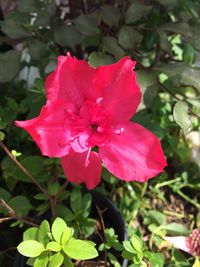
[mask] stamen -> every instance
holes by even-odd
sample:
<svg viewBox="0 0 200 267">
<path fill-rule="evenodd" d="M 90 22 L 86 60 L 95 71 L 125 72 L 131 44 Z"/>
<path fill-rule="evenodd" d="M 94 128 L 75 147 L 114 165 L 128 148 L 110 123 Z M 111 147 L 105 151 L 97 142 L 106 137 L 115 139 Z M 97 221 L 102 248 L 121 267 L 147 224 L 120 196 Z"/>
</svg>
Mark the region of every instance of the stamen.
<svg viewBox="0 0 200 267">
<path fill-rule="evenodd" d="M 112 132 L 116 134 L 120 134 L 123 133 L 124 129 L 125 128 L 120 128 L 116 129 L 113 129 Z"/>
<path fill-rule="evenodd" d="M 103 98 L 104 97 L 100 97 L 96 99 L 96 103 L 99 104 L 102 102 Z"/>
<path fill-rule="evenodd" d="M 86 167 L 88 167 L 89 163 L 89 159 L 91 151 L 91 148 L 93 147 L 89 147 L 88 151 L 84 165 Z"/>
<path fill-rule="evenodd" d="M 99 127 L 101 126 L 97 127 L 97 132 L 102 133 L 104 132 L 105 128 L 103 127 Z"/>
</svg>

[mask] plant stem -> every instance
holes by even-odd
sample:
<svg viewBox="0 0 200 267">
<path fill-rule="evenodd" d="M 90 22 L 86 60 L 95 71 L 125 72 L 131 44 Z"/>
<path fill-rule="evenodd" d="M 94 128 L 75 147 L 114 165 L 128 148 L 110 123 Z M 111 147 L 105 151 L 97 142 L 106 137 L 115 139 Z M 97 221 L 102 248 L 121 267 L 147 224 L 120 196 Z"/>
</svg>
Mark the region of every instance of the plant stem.
<svg viewBox="0 0 200 267">
<path fill-rule="evenodd" d="M 148 186 L 148 183 L 146 181 L 143 185 L 141 195 L 142 198 L 145 194 Z"/>
<path fill-rule="evenodd" d="M 168 210 L 164 210 L 163 213 L 172 217 L 176 217 L 182 219 L 180 218 L 184 218 L 187 217 L 183 214 L 178 213 L 169 211 Z"/>
<path fill-rule="evenodd" d="M 6 153 L 15 163 L 29 179 L 37 186 L 40 191 L 46 195 L 49 200 L 52 213 L 52 217 L 55 218 L 56 216 L 55 205 L 56 207 L 56 201 L 54 201 L 54 200 L 42 186 L 37 180 L 37 179 L 30 174 L 24 167 L 12 154 L 6 146 L 1 142 L 0 141 L 0 145 L 2 148 Z"/>
<path fill-rule="evenodd" d="M 158 83 L 163 90 L 167 92 L 178 101 L 180 101 L 182 100 L 178 97 L 165 86 L 158 80 L 157 81 Z M 193 114 L 195 116 L 200 119 L 200 115 L 199 115 L 193 111 L 189 106 L 188 108 L 189 112 Z M 184 101 L 188 104 L 190 104 L 185 98 Z"/>
<path fill-rule="evenodd" d="M 24 167 L 12 154 L 5 145 L 1 142 L 0 141 L 0 145 L 6 153 L 16 164 L 22 171 L 40 190 L 41 191 L 49 198 L 49 194 L 48 193 L 40 184 L 36 179 L 36 178 L 33 177 Z"/>
<path fill-rule="evenodd" d="M 57 193 L 54 199 L 57 201 L 61 195 L 64 191 L 68 184 L 68 181 L 66 180 L 60 189 Z"/>
<path fill-rule="evenodd" d="M 96 207 L 100 220 L 100 222 L 103 232 L 103 236 L 104 242 L 106 242 L 105 231 L 105 226 L 103 216 L 102 216 L 103 214 L 106 210 L 107 209 L 101 210 L 98 206 L 97 204 Z M 105 266 L 108 266 L 108 260 L 107 249 L 105 249 Z"/>
<path fill-rule="evenodd" d="M 154 187 L 159 188 L 166 186 L 167 186 L 174 183 L 179 182 L 182 180 L 180 177 L 177 177 L 177 178 L 167 181 L 160 183 L 159 183 Z"/>
<path fill-rule="evenodd" d="M 200 209 L 200 204 L 197 203 L 186 195 L 180 190 L 177 190 L 176 193 L 178 194 L 187 201 L 194 205 L 199 211 Z"/>
<path fill-rule="evenodd" d="M 11 207 L 1 198 L 0 199 L 0 205 L 6 209 L 7 209 L 10 216 L 11 217 L 1 218 L 0 221 L 3 221 L 4 218 L 4 221 L 10 219 L 8 218 L 12 219 L 15 219 L 21 221 L 23 223 L 36 227 L 38 227 L 38 225 L 24 218 L 19 217 Z"/>
<path fill-rule="evenodd" d="M 0 251 L 0 255 L 1 255 L 7 252 L 12 250 L 16 250 L 16 247 L 12 247 L 8 248 L 4 250 Z"/>
<path fill-rule="evenodd" d="M 11 217 L 2 217 L 4 218 L 0 218 L 0 223 L 2 223 L 6 221 L 14 219 Z"/>
</svg>

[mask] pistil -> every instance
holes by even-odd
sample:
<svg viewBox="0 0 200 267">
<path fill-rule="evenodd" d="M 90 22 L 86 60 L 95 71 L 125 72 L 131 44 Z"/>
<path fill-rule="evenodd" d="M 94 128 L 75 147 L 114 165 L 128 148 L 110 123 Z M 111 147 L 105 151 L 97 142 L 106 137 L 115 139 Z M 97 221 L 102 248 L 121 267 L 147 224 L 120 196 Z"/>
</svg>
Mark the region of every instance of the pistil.
<svg viewBox="0 0 200 267">
<path fill-rule="evenodd" d="M 89 159 L 92 147 L 89 147 L 86 158 L 84 165 L 86 168 L 89 164 Z"/>
</svg>

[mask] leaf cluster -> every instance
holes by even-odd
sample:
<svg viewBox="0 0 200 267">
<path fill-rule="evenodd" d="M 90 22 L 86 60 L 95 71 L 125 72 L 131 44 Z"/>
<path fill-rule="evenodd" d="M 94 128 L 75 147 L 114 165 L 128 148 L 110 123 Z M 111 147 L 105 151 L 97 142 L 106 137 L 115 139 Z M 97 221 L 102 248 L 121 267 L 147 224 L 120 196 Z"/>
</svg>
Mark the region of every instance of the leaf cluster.
<svg viewBox="0 0 200 267">
<path fill-rule="evenodd" d="M 64 220 L 58 217 L 54 221 L 50 229 L 48 221 L 44 220 L 39 227 L 32 227 L 25 231 L 23 235 L 23 242 L 20 243 L 17 248 L 21 255 L 31 258 L 27 262 L 28 265 L 36 267 L 49 267 L 70 266 L 74 266 L 72 260 L 72 259 L 79 260 L 86 260 L 94 258 L 98 256 L 98 253 L 93 242 L 84 240 L 77 239 L 73 237 L 74 232 L 73 228 L 68 227 Z"/>
</svg>

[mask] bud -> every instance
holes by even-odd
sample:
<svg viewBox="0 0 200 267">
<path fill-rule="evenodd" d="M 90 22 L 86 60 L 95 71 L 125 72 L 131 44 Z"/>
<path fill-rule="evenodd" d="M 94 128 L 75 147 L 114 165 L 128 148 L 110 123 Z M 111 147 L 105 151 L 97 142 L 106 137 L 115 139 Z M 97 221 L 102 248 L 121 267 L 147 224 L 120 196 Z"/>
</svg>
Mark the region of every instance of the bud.
<svg viewBox="0 0 200 267">
<path fill-rule="evenodd" d="M 200 229 L 194 229 L 192 232 L 186 239 L 187 246 L 189 247 L 190 253 L 199 257 L 200 257 Z"/>
</svg>

